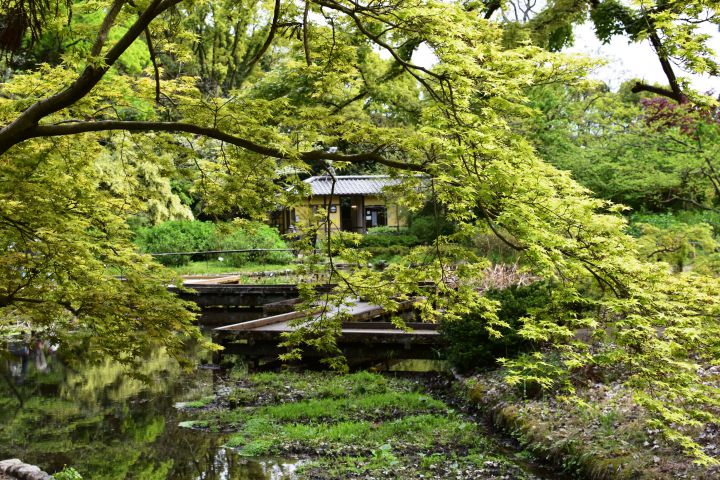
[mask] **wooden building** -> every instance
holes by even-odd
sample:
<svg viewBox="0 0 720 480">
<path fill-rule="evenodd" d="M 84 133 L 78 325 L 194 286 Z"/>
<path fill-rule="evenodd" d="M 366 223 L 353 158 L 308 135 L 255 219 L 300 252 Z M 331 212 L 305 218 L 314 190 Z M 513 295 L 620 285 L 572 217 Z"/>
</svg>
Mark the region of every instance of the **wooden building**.
<svg viewBox="0 0 720 480">
<path fill-rule="evenodd" d="M 350 176 L 335 176 L 334 187 L 332 176 L 316 176 L 303 180 L 310 185 L 312 194 L 302 204 L 274 213 L 271 219 L 271 224 L 279 229 L 281 233 L 287 233 L 300 228 L 310 226 L 314 214 L 321 208 L 329 212 L 331 229 L 365 234 L 369 228 L 382 226 L 400 229 L 407 227 L 407 216 L 397 204 L 388 198 L 385 192 L 386 188 L 398 184 L 401 180 L 382 175 L 354 175 Z"/>
</svg>

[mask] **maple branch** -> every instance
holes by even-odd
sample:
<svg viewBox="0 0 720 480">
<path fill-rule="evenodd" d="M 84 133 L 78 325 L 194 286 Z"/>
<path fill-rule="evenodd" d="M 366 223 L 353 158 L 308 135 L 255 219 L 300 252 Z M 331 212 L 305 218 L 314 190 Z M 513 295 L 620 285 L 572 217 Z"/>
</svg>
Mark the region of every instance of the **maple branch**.
<svg viewBox="0 0 720 480">
<path fill-rule="evenodd" d="M 647 84 L 642 82 L 637 81 L 631 89 L 632 93 L 638 93 L 644 91 L 654 93 L 661 96 L 667 97 L 679 103 L 684 103 L 686 99 L 685 95 L 680 92 L 676 92 L 670 89 L 665 88 Z"/>
<path fill-rule="evenodd" d="M 87 95 L 97 84 L 110 68 L 158 15 L 182 1 L 183 0 L 153 0 L 148 7 L 128 29 L 124 35 L 108 50 L 100 63 L 91 62 L 75 80 L 72 84 L 59 92 L 33 104 L 25 110 L 14 120 L 0 130 L 0 155 L 25 139 L 33 137 L 28 133 L 36 127 L 41 119 L 72 105 Z M 117 15 L 115 6 L 108 13 L 103 23 L 103 28 L 109 28 Z M 102 27 L 93 49 L 101 48 L 104 43 Z M 121 5 L 120 0 L 113 5 Z"/>
<path fill-rule="evenodd" d="M 90 53 L 91 56 L 99 56 L 104 45 L 107 40 L 108 34 L 121 10 L 125 3 L 125 0 L 115 0 L 111 6 L 110 9 L 104 18 Z"/>
<path fill-rule="evenodd" d="M 273 148 L 264 146 L 251 141 L 222 131 L 216 128 L 204 127 L 189 123 L 175 122 L 127 121 L 105 120 L 103 121 L 66 123 L 54 125 L 40 125 L 28 130 L 20 141 L 31 138 L 61 136 L 93 132 L 121 130 L 132 132 L 166 132 L 189 133 L 207 137 L 231 144 L 252 152 L 279 159 L 287 159 L 295 155 Z M 355 163 L 370 162 L 381 164 L 393 168 L 418 172 L 427 172 L 425 165 L 406 163 L 389 159 L 376 152 L 353 154 L 332 153 L 319 150 L 300 152 L 296 155 L 304 161 L 313 162 L 327 160 Z"/>
<path fill-rule="evenodd" d="M 157 104 L 160 104 L 161 92 L 160 78 L 160 74 L 155 50 L 152 41 L 151 35 L 149 30 L 146 26 L 144 32 L 150 57 L 154 72 L 155 84 L 155 100 Z"/>
<path fill-rule="evenodd" d="M 490 20 L 493 14 L 502 6 L 501 1 L 497 0 L 494 0 L 488 4 L 485 12 L 483 16 L 485 20 Z"/>
<path fill-rule="evenodd" d="M 659 88 L 650 86 L 639 82 L 633 87 L 632 91 L 636 93 L 640 91 L 649 91 L 672 99 L 680 103 L 685 103 L 687 99 L 682 90 L 673 69 L 672 65 L 669 60 L 666 50 L 656 30 L 652 29 L 649 33 L 648 37 L 652 46 L 656 53 L 669 84 L 670 89 Z"/>
<path fill-rule="evenodd" d="M 311 66 L 312 62 L 309 44 L 308 31 L 308 22 L 309 10 L 310 2 L 306 1 L 304 10 L 303 19 L 303 29 L 302 34 L 303 44 L 306 62 L 307 66 Z"/>
</svg>

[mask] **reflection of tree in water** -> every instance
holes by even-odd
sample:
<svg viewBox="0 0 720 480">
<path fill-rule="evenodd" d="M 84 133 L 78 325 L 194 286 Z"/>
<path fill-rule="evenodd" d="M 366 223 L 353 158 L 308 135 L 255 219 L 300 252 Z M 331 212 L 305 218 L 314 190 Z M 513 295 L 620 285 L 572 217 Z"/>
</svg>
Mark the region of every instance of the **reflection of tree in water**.
<svg viewBox="0 0 720 480">
<path fill-rule="evenodd" d="M 90 479 L 192 479 L 217 480 L 221 478 L 238 479 L 267 479 L 263 465 L 244 461 L 221 447 L 221 437 L 176 427 L 181 419 L 173 405 L 192 389 L 204 389 L 208 394 L 213 380 L 211 371 L 197 371 L 192 378 L 183 375 L 176 363 L 160 349 L 146 354 L 143 372 L 151 381 L 145 382 L 129 376 L 122 366 L 111 362 L 67 368 L 60 353 L 52 355 L 44 348 L 31 348 L 17 356 L 5 352 L 0 368 L 5 379 L 0 382 L 0 458 L 18 457 L 52 471 L 60 470 L 64 465 L 72 465 Z"/>
</svg>

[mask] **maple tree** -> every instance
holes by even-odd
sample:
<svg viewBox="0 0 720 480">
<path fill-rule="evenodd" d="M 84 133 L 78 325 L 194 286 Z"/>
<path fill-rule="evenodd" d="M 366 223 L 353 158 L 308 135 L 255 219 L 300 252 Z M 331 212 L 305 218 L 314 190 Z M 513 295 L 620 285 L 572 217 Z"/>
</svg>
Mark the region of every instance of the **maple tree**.
<svg viewBox="0 0 720 480">
<path fill-rule="evenodd" d="M 592 60 L 562 55 L 523 40 L 507 41 L 512 28 L 492 19 L 498 2 L 467 5 L 429 0 L 268 2 L 111 1 L 64 4 L 4 2 L 2 36 L 6 48 L 32 47 L 41 63 L 13 71 L 4 81 L 0 101 L 0 241 L 0 301 L 3 335 L 19 328 L 41 330 L 60 339 L 76 331 L 89 332 L 88 349 L 131 362 L 152 342 L 161 341 L 178 355 L 184 335 L 200 336 L 185 305 L 167 292 L 166 285 L 178 280 L 132 247 L 126 219 L 153 199 L 166 217 L 183 214 L 166 181 L 179 162 L 196 162 L 201 174 L 197 184 L 211 211 L 240 210 L 247 216 L 261 216 L 276 202 L 289 202 L 302 188 L 296 172 L 372 162 L 393 173 L 423 173 L 404 177 L 405 204 L 419 209 L 426 185 L 458 229 L 429 246 L 414 248 L 405 259 L 381 272 L 365 269 L 331 272 L 339 287 L 325 299 L 342 305 L 354 293 L 391 310 L 411 296 L 424 317 L 449 321 L 470 313 L 484 319 L 492 337 L 508 326 L 497 314 L 497 303 L 481 295 L 476 287 L 489 261 L 468 246 L 468 239 L 491 233 L 519 254 L 525 269 L 553 282 L 552 300 L 523 319 L 518 335 L 547 348 L 505 362 L 508 381 L 573 392 L 569 374 L 589 366 L 626 369 L 626 383 L 669 436 L 702 461 L 710 461 L 683 429 L 716 417 L 720 396 L 697 377 L 696 364 L 718 358 L 718 280 L 691 272 L 673 276 L 665 264 L 647 261 L 638 254 L 639 244 L 626 233 L 620 206 L 595 198 L 568 175 L 543 161 L 512 121 L 531 113 L 527 88 L 545 84 L 583 84 Z M 703 42 L 683 43 L 685 17 L 713 7 L 700 2 L 666 2 L 653 9 L 654 30 L 641 30 L 637 37 L 663 31 L 663 52 L 681 57 L 695 70 L 714 72 Z M 286 341 L 292 358 L 306 342 L 333 355 L 338 322 L 327 320 L 304 325 Z M 359 259 L 357 252 L 329 240 L 328 253 Z M 678 94 L 672 81 L 669 91 L 678 102 L 690 97 L 685 89 Z M 421 48 L 433 53 L 432 64 L 417 59 Z M 628 26 L 619 19 L 607 24 L 610 32 Z M 587 331 L 592 343 L 576 339 L 577 330 Z M 16 52 L 6 63 L 19 62 Z"/>
</svg>

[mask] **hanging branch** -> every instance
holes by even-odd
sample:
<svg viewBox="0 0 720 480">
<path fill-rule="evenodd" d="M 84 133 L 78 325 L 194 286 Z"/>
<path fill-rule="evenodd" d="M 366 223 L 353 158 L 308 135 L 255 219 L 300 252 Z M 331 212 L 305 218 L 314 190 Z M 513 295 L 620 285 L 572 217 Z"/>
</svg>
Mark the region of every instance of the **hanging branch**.
<svg viewBox="0 0 720 480">
<path fill-rule="evenodd" d="M 118 42 L 113 45 L 101 59 L 101 62 L 90 62 L 72 84 L 60 92 L 35 103 L 25 110 L 14 121 L 0 129 L 0 156 L 13 146 L 28 138 L 32 138 L 30 131 L 36 128 L 42 118 L 69 107 L 87 95 L 97 84 L 116 61 L 139 37 L 157 16 L 183 0 L 152 0 L 149 6 L 128 29 Z M 93 52 L 100 52 L 104 45 L 109 31 L 122 3 L 118 0 L 107 14 L 93 47 Z"/>
<path fill-rule="evenodd" d="M 156 53 L 154 48 L 149 30 L 149 28 L 145 28 L 145 35 L 149 53 L 152 65 L 153 65 L 155 82 L 155 103 L 160 104 L 161 91 L 160 82 L 160 74 L 158 65 L 156 57 Z"/>
<path fill-rule="evenodd" d="M 309 7 L 310 3 L 306 0 L 304 9 L 303 20 L 303 25 L 302 29 L 303 37 L 303 44 L 306 62 L 307 66 L 311 66 L 312 63 L 308 38 L 308 23 Z M 334 34 L 334 25 L 333 27 L 333 36 Z"/>
<path fill-rule="evenodd" d="M 252 152 L 280 159 L 289 159 L 295 155 L 274 148 L 265 146 L 222 131 L 216 128 L 206 127 L 180 122 L 103 120 L 99 121 L 62 123 L 54 125 L 41 125 L 30 128 L 23 132 L 21 138 L 15 140 L 15 144 L 30 138 L 60 136 L 94 132 L 122 130 L 132 132 L 173 132 L 194 134 L 216 139 L 245 149 Z M 350 154 L 332 153 L 320 150 L 312 150 L 294 154 L 303 161 L 314 162 L 328 160 L 353 163 L 372 162 L 379 163 L 392 168 L 420 172 L 426 172 L 426 167 L 419 164 L 406 163 L 386 158 L 376 151 L 356 154 Z"/>
<path fill-rule="evenodd" d="M 240 83 L 251 73 L 255 66 L 269 48 L 273 41 L 279 26 L 279 22 L 280 8 L 281 4 L 280 0 L 275 0 L 273 16 L 268 35 L 265 42 L 250 60 L 241 74 L 239 75 Z"/>
</svg>

